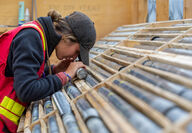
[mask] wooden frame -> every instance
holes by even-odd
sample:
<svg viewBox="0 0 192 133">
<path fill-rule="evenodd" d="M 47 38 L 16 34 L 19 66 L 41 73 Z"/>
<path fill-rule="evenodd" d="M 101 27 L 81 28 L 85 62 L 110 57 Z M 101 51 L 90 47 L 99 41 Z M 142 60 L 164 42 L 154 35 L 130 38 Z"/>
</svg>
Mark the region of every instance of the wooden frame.
<svg viewBox="0 0 192 133">
<path fill-rule="evenodd" d="M 137 129 L 132 126 L 117 109 L 116 109 L 99 94 L 98 89 L 102 87 L 109 89 L 122 98 L 126 102 L 135 108 L 154 122 L 161 127 L 163 132 L 168 133 L 175 133 L 179 132 L 184 133 L 186 127 L 192 120 L 192 103 L 191 101 L 164 89 L 136 77 L 126 72 L 136 68 L 140 69 L 152 74 L 159 76 L 165 80 L 176 83 L 191 89 L 192 87 L 192 79 L 188 77 L 175 73 L 143 65 L 143 62 L 148 60 L 153 62 L 157 62 L 192 71 L 192 65 L 191 61 L 192 57 L 189 55 L 182 55 L 163 51 L 167 48 L 173 48 L 191 50 L 192 48 L 191 44 L 180 42 L 181 39 L 187 37 L 192 37 L 192 25 L 188 25 L 192 20 L 186 19 L 187 20 L 166 21 L 147 24 L 125 25 L 118 28 L 100 41 L 113 42 L 118 43 L 113 45 L 105 44 L 100 44 L 98 43 L 93 47 L 98 48 L 104 48 L 105 52 L 95 52 L 90 52 L 97 55 L 89 61 L 101 69 L 111 74 L 108 78 L 105 78 L 90 67 L 86 68 L 91 75 L 100 82 L 95 87 L 91 87 L 83 80 L 75 80 L 74 85 L 80 90 L 81 94 L 73 100 L 69 98 L 64 89 L 62 91 L 66 97 L 70 104 L 80 129 L 84 133 L 88 133 L 89 131 L 76 105 L 77 99 L 84 98 L 89 102 L 91 106 L 97 110 L 102 120 L 110 132 L 119 132 L 120 128 L 122 132 L 127 132 L 138 133 Z M 134 95 L 113 83 L 114 79 L 120 79 L 123 81 L 129 82 L 149 93 L 168 100 L 172 102 L 180 108 L 188 112 L 188 117 L 179 120 L 175 122 L 171 122 L 168 118 Z M 42 104 L 39 105 L 40 109 L 40 117 L 38 121 L 31 123 L 31 105 L 27 111 L 24 123 L 24 132 L 30 132 L 33 126 L 40 123 L 42 128 L 42 132 L 46 132 L 46 122 L 49 116 L 55 115 L 60 128 L 61 132 L 65 132 L 65 128 L 63 125 L 57 109 L 54 103 L 54 111 L 46 115 L 43 112 Z M 96 59 L 100 57 L 119 64 L 125 66 L 124 68 L 119 71 L 114 69 L 112 67 Z M 144 38 L 156 36 L 163 37 L 171 37 L 172 39 L 168 41 L 140 40 L 137 39 L 141 36 Z M 148 46 L 155 46 L 155 49 L 148 49 L 133 47 L 141 44 Z M 123 55 L 136 60 L 126 60 L 117 56 L 111 56 L 115 54 Z M 122 37 L 122 36 L 127 38 L 126 40 L 110 39 L 105 39 L 108 37 Z M 180 31 L 177 33 L 162 33 L 162 31 Z M 133 31 L 133 34 L 122 35 L 121 33 Z"/>
</svg>

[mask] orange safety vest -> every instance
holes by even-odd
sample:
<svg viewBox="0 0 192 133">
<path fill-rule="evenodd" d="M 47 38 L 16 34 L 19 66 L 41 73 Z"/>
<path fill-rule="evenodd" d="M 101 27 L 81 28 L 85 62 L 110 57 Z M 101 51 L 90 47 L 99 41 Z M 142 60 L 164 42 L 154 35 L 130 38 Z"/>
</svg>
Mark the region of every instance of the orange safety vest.
<svg viewBox="0 0 192 133">
<path fill-rule="evenodd" d="M 23 103 L 17 98 L 15 90 L 13 88 L 14 77 L 6 77 L 5 74 L 5 69 L 7 64 L 7 60 L 9 52 L 9 49 L 11 45 L 12 41 L 19 31 L 26 28 L 32 28 L 38 31 L 41 37 L 44 54 L 44 60 L 38 72 L 37 73 L 39 77 L 40 78 L 44 71 L 45 59 L 45 49 L 46 47 L 45 36 L 41 27 L 36 21 L 32 21 L 16 28 L 5 33 L 0 36 L 0 83 L 0 128 L 1 130 L 2 125 L 5 125 L 10 132 L 14 133 L 16 132 L 19 120 L 24 111 L 26 106 L 28 105 L 27 103 Z"/>
</svg>

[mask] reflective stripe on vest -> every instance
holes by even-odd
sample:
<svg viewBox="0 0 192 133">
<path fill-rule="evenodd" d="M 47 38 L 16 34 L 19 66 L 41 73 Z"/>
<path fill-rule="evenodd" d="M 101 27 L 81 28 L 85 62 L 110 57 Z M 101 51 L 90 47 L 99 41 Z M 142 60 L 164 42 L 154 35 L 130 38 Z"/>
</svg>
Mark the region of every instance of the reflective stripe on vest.
<svg viewBox="0 0 192 133">
<path fill-rule="evenodd" d="M 24 24 L 21 26 L 31 26 L 37 28 L 42 36 L 43 40 L 44 50 L 45 51 L 46 46 L 45 42 L 45 38 L 43 32 L 42 31 L 37 25 L 33 24 Z"/>
<path fill-rule="evenodd" d="M 25 108 L 24 106 L 16 102 L 10 98 L 6 96 L 5 96 L 2 101 L 0 105 L 0 113 L 13 122 L 17 125 L 18 125 L 18 121 L 22 114 Z"/>
</svg>

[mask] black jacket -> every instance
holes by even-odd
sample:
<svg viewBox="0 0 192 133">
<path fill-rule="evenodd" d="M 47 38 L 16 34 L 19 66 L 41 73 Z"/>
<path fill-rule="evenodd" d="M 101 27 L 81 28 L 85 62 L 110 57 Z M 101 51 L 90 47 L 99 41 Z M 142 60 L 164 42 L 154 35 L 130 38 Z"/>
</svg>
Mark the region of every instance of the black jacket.
<svg viewBox="0 0 192 133">
<path fill-rule="evenodd" d="M 44 59 L 43 54 L 42 42 L 41 41 L 40 35 L 37 30 L 30 28 L 26 28 L 28 29 L 24 29 L 17 34 L 13 40 L 10 49 L 7 61 L 7 64 L 5 72 L 5 76 L 10 77 L 14 77 L 14 83 L 13 87 L 16 92 L 17 97 L 23 102 L 27 102 L 28 103 L 32 101 L 38 100 L 50 95 L 62 88 L 62 85 L 60 79 L 55 75 L 48 75 L 44 78 L 40 78 L 38 81 L 38 77 L 37 73 Z M 61 39 L 61 36 L 57 34 L 54 30 L 52 23 L 52 21 L 50 17 L 40 17 L 42 18 L 38 18 L 38 20 L 41 24 L 42 25 L 45 32 L 46 37 L 48 46 L 48 50 L 49 56 L 51 55 L 54 49 Z M 46 70 L 44 71 L 47 71 L 47 67 Z M 47 56 L 46 59 L 47 61 Z"/>
</svg>

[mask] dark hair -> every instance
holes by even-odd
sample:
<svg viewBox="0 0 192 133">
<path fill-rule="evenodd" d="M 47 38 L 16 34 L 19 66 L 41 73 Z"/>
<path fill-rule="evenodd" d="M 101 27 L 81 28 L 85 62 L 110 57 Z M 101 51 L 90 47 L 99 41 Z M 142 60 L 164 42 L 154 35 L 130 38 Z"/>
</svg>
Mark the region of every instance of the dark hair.
<svg viewBox="0 0 192 133">
<path fill-rule="evenodd" d="M 48 12 L 48 16 L 50 16 L 52 20 L 54 27 L 55 31 L 62 35 L 63 38 L 61 38 L 65 40 L 68 39 L 73 42 L 77 42 L 77 40 L 68 24 L 65 19 L 66 18 L 63 18 L 59 12 L 53 9 L 52 9 Z"/>
</svg>

